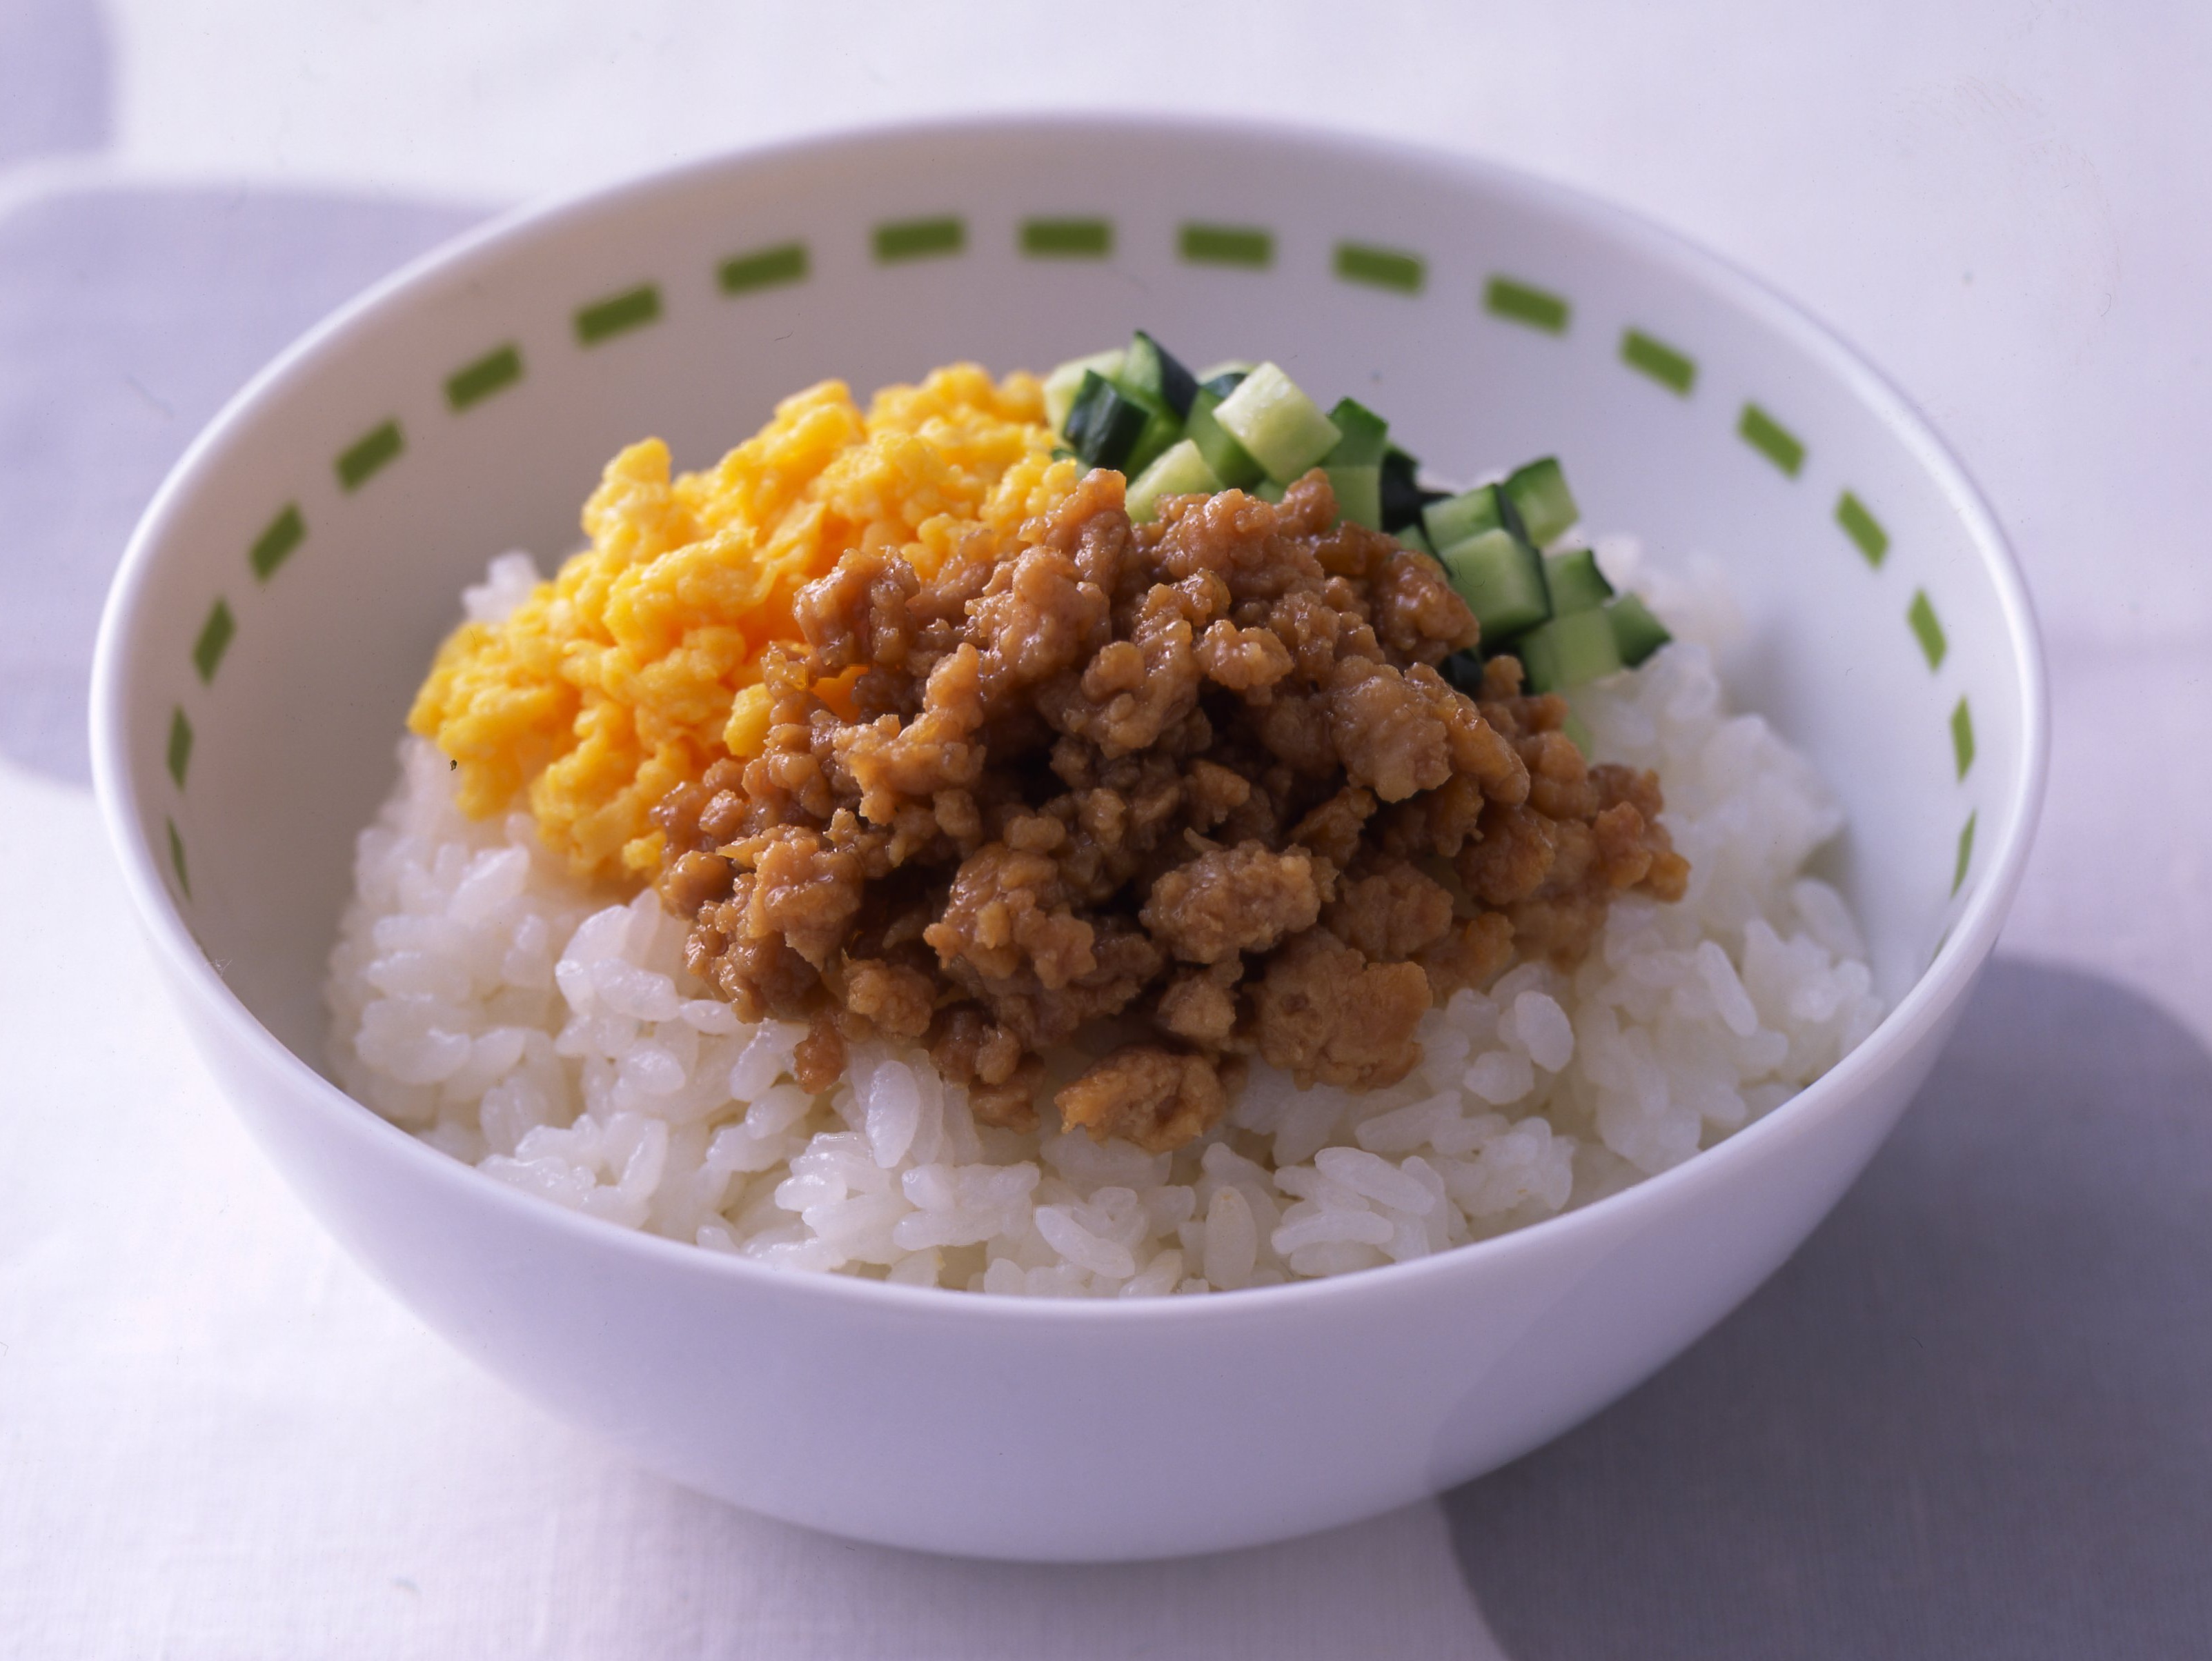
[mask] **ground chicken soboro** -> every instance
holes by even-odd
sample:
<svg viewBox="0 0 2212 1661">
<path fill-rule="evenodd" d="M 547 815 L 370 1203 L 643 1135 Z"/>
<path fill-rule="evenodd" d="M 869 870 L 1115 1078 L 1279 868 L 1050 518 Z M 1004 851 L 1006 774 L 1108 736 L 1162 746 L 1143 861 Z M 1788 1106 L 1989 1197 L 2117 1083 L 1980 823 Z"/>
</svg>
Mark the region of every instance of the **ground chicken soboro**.
<svg viewBox="0 0 2212 1661">
<path fill-rule="evenodd" d="M 1311 472 L 1274 506 L 1237 491 L 1169 500 L 1156 523 L 1131 524 L 1120 474 L 1097 470 L 1000 554 L 951 560 L 925 581 L 892 549 L 854 551 L 797 597 L 804 649 L 772 649 L 763 668 L 774 705 L 766 748 L 671 791 L 653 815 L 665 835 L 664 901 L 692 922 L 687 961 L 745 1016 L 810 1020 L 801 1084 L 824 1088 L 842 1066 L 844 1038 L 873 1031 L 922 1042 L 986 1122 L 1027 1128 L 1048 1074 L 1047 1052 L 1080 1034 L 1115 1046 L 1054 1095 L 1063 1121 L 1158 1152 L 1188 1143 L 1223 1115 L 1243 1057 L 1255 1054 L 1305 1082 L 1376 1088 L 1401 1079 L 1419 1058 L 1414 1028 L 1433 1001 L 1494 976 L 1516 953 L 1571 963 L 1589 948 L 1612 896 L 1630 888 L 1677 899 L 1687 871 L 1657 821 L 1661 793 L 1652 774 L 1584 764 L 1558 697 L 1520 697 L 1518 664 L 1493 659 L 1476 699 L 1453 689 L 1435 666 L 1478 638 L 1477 622 L 1431 560 L 1338 517 L 1326 476 Z M 812 690 L 860 669 L 846 719 Z"/>
</svg>

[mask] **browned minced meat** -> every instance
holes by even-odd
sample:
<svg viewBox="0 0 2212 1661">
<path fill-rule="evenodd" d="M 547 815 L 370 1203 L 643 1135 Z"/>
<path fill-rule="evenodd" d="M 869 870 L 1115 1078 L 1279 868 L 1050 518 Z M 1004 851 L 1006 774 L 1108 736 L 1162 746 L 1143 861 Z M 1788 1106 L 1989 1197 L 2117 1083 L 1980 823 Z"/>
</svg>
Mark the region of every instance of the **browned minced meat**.
<svg viewBox="0 0 2212 1661">
<path fill-rule="evenodd" d="M 1183 1145 L 1220 1118 L 1242 1058 L 1255 1054 L 1306 1082 L 1374 1088 L 1401 1079 L 1419 1060 L 1416 1026 L 1434 1001 L 1493 977 L 1517 954 L 1571 965 L 1586 951 L 1613 894 L 1629 888 L 1678 898 L 1687 871 L 1657 821 L 1662 797 L 1651 774 L 1584 764 L 1558 697 L 1522 697 L 1516 662 L 1494 658 L 1474 699 L 1452 688 L 1435 666 L 1477 640 L 1477 622 L 1431 560 L 1338 517 L 1326 476 L 1316 470 L 1273 505 L 1238 492 L 1169 500 L 1155 524 L 1131 524 L 1119 474 L 1094 470 L 1058 509 L 1027 524 L 1012 556 L 956 558 L 927 583 L 893 552 L 856 550 L 799 597 L 805 652 L 771 649 L 763 660 L 774 714 L 762 755 L 720 763 L 661 803 L 664 902 L 691 922 L 687 961 L 746 1017 L 805 1020 L 800 1083 L 823 1088 L 842 1069 L 846 1040 L 876 1033 L 924 1043 L 988 1123 L 1033 1125 L 1047 1050 L 1084 1032 L 1122 1041 L 1054 1098 L 1063 1121 L 1158 1152 Z M 812 688 L 855 667 L 848 720 Z"/>
</svg>

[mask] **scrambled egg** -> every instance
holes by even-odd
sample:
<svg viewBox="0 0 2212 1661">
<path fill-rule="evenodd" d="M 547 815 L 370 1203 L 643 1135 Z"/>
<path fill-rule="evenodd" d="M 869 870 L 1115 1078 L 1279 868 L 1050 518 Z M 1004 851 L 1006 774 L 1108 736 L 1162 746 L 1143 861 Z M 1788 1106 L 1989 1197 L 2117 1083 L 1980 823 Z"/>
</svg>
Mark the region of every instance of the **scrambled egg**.
<svg viewBox="0 0 2212 1661">
<path fill-rule="evenodd" d="M 584 876 L 647 875 L 658 868 L 662 839 L 647 815 L 660 797 L 724 756 L 757 755 L 766 737 L 767 700 L 759 661 L 766 646 L 799 639 L 792 609 L 796 593 L 852 549 L 896 546 L 925 579 L 977 536 L 1009 548 L 1024 519 L 1048 511 L 1076 487 L 1079 466 L 1054 460 L 1039 383 L 1022 373 L 995 384 L 975 365 L 956 365 L 878 393 L 864 418 L 842 382 L 826 381 L 783 401 L 770 422 L 711 470 L 671 477 L 668 448 L 656 439 L 633 445 L 613 458 L 581 515 L 590 543 L 501 625 L 465 624 L 443 644 L 408 723 L 456 762 L 459 803 L 477 818 L 503 811 L 526 787 L 543 840 Z"/>
</svg>

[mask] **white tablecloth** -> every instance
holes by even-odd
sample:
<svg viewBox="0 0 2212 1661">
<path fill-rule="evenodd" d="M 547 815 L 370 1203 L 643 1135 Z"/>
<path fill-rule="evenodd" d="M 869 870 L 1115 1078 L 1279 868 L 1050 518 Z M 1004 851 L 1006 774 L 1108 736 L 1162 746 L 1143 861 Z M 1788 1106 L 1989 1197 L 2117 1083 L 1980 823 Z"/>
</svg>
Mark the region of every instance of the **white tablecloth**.
<svg viewBox="0 0 2212 1661">
<path fill-rule="evenodd" d="M 1204 8 L 1138 0 L 1107 17 L 1021 7 L 391 6 L 0 0 L 0 1656 L 762 1656 L 2188 1654 L 2212 1631 L 2212 944 L 2204 745 L 2212 730 L 2212 608 L 2195 461 L 2212 412 L 2207 15 L 2182 3 L 2087 14 L 1992 0 L 1953 8 L 1571 5 L 1480 16 L 1435 6 Z M 635 1471 L 455 1359 L 337 1254 L 242 1138 L 154 985 L 84 786 L 81 682 L 96 602 L 136 509 L 196 427 L 248 371 L 335 300 L 493 204 L 728 142 L 927 110 L 1115 103 L 1297 116 L 1482 150 L 1622 198 L 1722 248 L 1838 324 L 1931 410 L 2015 531 L 2052 641 L 2058 744 L 2044 833 L 2001 957 L 1956 1048 L 1899 1136 L 1803 1254 L 1715 1336 L 1624 1404 L 1506 1473 L 1374 1523 L 1268 1550 L 1170 1564 L 1054 1571 L 949 1562 L 851 1545 L 749 1517 Z"/>
</svg>

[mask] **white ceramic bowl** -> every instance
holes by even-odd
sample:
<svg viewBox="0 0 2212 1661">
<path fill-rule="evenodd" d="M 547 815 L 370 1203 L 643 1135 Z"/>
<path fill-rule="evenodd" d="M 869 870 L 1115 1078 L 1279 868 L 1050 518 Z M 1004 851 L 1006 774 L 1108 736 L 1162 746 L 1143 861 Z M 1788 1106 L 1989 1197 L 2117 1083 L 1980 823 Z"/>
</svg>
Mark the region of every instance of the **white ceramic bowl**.
<svg viewBox="0 0 2212 1661">
<path fill-rule="evenodd" d="M 1601 1408 L 1693 1341 L 1784 1259 L 1853 1179 L 1927 1074 L 1993 941 L 2022 865 L 2045 772 L 2045 717 L 2038 642 L 2020 578 L 1989 512 L 1926 427 L 1859 359 L 1804 316 L 1717 260 L 1613 209 L 1478 163 L 1321 134 L 1159 120 L 998 120 L 878 132 L 726 157 L 498 223 L 402 274 L 320 327 L 254 382 L 197 443 L 146 514 L 116 582 L 95 669 L 94 749 L 106 816 L 161 964 L 211 1065 L 270 1155 L 346 1247 L 430 1325 L 517 1388 L 682 1482 L 781 1518 L 890 1543 L 1013 1558 L 1106 1560 L 1240 1546 L 1354 1519 L 1497 1467 Z M 1199 1298 L 1103 1303 L 1011 1300 L 782 1272 L 590 1221 L 502 1186 L 379 1120 L 322 1075 L 319 990 L 356 834 L 387 789 L 404 710 L 465 583 L 507 546 L 565 554 L 599 464 L 626 440 L 659 433 L 686 466 L 714 459 L 791 390 L 833 373 L 865 390 L 959 357 L 1037 368 L 1146 325 L 1193 359 L 1269 354 L 1313 387 L 1369 397 L 1432 461 L 1464 471 L 1555 450 L 1567 458 L 1589 523 L 1724 561 L 1752 627 L 1730 682 L 1818 763 L 1850 816 L 1829 870 L 1857 908 L 1891 1015 L 1856 1054 L 1781 1110 L 1680 1168 L 1580 1212 L 1426 1260 L 1320 1282 Z"/>
</svg>

